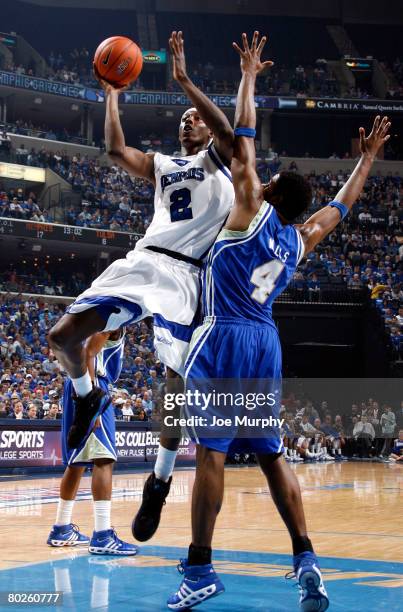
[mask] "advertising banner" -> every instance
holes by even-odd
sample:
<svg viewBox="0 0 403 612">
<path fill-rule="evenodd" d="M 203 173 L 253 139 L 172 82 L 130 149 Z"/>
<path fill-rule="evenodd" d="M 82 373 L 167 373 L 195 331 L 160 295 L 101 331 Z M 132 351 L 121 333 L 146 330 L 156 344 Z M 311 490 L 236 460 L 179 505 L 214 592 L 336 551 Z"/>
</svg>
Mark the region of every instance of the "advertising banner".
<svg viewBox="0 0 403 612">
<path fill-rule="evenodd" d="M 62 466 L 62 458 L 60 428 L 60 422 L 36 423 L 25 421 L 16 422 L 11 420 L 2 420 L 0 424 L 0 469 L 15 468 L 44 467 Z M 158 431 L 152 431 L 135 424 L 117 423 L 116 440 L 116 447 L 119 463 L 134 464 L 149 461 L 153 462 L 156 457 L 158 449 Z M 178 459 L 191 464 L 195 458 L 195 445 L 187 438 L 183 438 L 180 445 Z"/>
</svg>

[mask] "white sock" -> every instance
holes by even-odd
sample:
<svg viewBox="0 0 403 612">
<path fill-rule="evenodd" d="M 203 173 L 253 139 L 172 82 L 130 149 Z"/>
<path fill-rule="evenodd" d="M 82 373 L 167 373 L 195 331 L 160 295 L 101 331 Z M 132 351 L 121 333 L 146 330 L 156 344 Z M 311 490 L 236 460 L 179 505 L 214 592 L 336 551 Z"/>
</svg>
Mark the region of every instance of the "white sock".
<svg viewBox="0 0 403 612">
<path fill-rule="evenodd" d="M 71 378 L 75 391 L 79 397 L 84 397 L 89 394 L 92 390 L 92 382 L 88 370 L 87 370 L 85 374 L 78 378 Z"/>
<path fill-rule="evenodd" d="M 72 513 L 74 502 L 76 500 L 64 500 L 61 498 L 59 498 L 56 517 L 55 525 L 60 526 L 69 525 L 71 522 Z"/>
<path fill-rule="evenodd" d="M 94 529 L 96 532 L 103 531 L 111 529 L 111 500 L 103 500 L 99 501 L 93 501 L 94 509 Z"/>
<path fill-rule="evenodd" d="M 169 450 L 160 445 L 159 446 L 156 462 L 154 468 L 154 472 L 157 478 L 167 483 L 173 472 L 177 453 L 178 452 Z"/>
</svg>

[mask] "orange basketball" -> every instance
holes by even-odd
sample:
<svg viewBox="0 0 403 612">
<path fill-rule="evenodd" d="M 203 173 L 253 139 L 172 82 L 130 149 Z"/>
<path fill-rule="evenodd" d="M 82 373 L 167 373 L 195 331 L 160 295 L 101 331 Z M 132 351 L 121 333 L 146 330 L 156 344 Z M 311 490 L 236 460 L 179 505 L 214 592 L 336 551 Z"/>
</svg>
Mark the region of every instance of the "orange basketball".
<svg viewBox="0 0 403 612">
<path fill-rule="evenodd" d="M 94 64 L 100 77 L 111 84 L 116 87 L 124 87 L 137 79 L 142 69 L 143 61 L 142 52 L 136 43 L 127 37 L 119 36 L 113 36 L 103 41 L 98 47 L 95 53 L 94 60 Z"/>
</svg>

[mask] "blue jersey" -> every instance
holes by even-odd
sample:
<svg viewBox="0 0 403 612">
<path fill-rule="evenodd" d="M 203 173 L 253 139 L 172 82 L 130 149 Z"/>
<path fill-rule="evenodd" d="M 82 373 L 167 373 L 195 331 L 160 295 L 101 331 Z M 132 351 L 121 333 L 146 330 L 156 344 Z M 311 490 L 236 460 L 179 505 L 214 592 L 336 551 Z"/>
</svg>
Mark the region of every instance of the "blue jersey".
<svg viewBox="0 0 403 612">
<path fill-rule="evenodd" d="M 101 351 L 98 354 L 95 359 L 95 369 L 96 375 L 106 378 L 107 382 L 112 384 L 116 383 L 120 376 L 123 364 L 124 350 L 125 334 L 124 332 L 119 340 L 111 341 L 113 340 L 108 340 Z"/>
<path fill-rule="evenodd" d="M 282 224 L 274 207 L 267 202 L 263 202 L 258 212 L 246 231 L 235 231 L 223 229 L 218 236 L 209 254 L 203 274 L 203 315 L 209 317 L 231 317 L 242 318 L 265 323 L 272 323 L 272 303 L 287 287 L 304 252 L 304 246 L 301 235 L 295 226 Z"/>
<path fill-rule="evenodd" d="M 396 440 L 395 441 L 394 446 L 392 450 L 393 453 L 399 456 L 403 455 L 403 441 L 402 441 L 398 439 Z"/>
</svg>

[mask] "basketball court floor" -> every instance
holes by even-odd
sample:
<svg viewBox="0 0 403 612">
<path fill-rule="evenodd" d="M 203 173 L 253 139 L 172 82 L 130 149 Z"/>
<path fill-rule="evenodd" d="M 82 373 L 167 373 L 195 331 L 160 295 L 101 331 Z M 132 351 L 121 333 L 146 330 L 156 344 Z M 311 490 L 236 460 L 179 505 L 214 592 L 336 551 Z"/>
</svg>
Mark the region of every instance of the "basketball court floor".
<svg viewBox="0 0 403 612">
<path fill-rule="evenodd" d="M 138 557 L 89 556 L 85 549 L 49 548 L 45 541 L 55 517 L 59 477 L 18 479 L 14 477 L 0 477 L 0 531 L 1 535 L 0 592 L 63 591 L 63 604 L 56 609 L 84 611 L 95 610 L 154 612 L 165 610 L 166 597 L 179 586 L 180 576 L 176 570 L 177 560 L 185 555 L 190 539 L 190 498 L 194 472 L 188 469 L 176 472 L 159 531 L 148 545 L 141 546 Z M 392 464 L 352 463 L 292 465 L 300 480 L 311 538 L 319 555 L 326 585 L 331 600 L 330 611 L 403 612 L 403 468 Z M 283 577 L 291 570 L 290 540 L 274 506 L 260 471 L 254 467 L 229 467 L 226 472 L 226 495 L 215 533 L 213 562 L 226 587 L 225 594 L 200 606 L 205 612 L 274 612 L 298 610 L 298 589 Z M 131 541 L 130 522 L 137 508 L 146 473 L 133 472 L 114 475 L 113 524 L 120 536 Z M 89 536 L 92 530 L 92 507 L 90 499 L 90 478 L 85 476 L 72 519 Z M 6 607 L 2 604 L 0 610 L 20 609 L 51 610 L 40 605 Z"/>
</svg>

